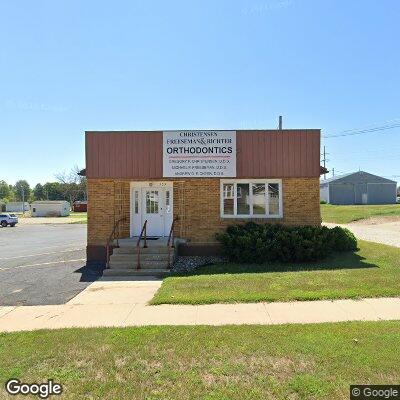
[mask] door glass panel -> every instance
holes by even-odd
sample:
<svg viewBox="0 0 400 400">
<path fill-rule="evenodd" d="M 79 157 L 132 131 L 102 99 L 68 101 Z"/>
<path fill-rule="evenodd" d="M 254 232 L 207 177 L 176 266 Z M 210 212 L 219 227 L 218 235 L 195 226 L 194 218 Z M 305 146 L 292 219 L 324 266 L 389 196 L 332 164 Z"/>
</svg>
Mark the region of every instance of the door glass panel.
<svg viewBox="0 0 400 400">
<path fill-rule="evenodd" d="M 234 213 L 234 184 L 223 184 L 223 214 L 226 215 L 233 215 Z"/>
<path fill-rule="evenodd" d="M 279 215 L 279 184 L 275 183 L 270 183 L 272 184 L 268 184 L 268 189 L 269 209 L 269 215 Z"/>
<path fill-rule="evenodd" d="M 249 185 L 248 183 L 244 184 L 238 183 L 237 186 L 237 214 L 240 215 L 249 215 L 250 213 L 250 198 Z"/>
<path fill-rule="evenodd" d="M 252 192 L 253 200 L 253 214 L 256 215 L 266 215 L 266 208 L 265 203 L 266 199 L 265 192 L 265 185 L 266 184 L 263 183 L 259 184 L 253 184 L 252 186 L 253 194 Z"/>
<path fill-rule="evenodd" d="M 134 191 L 134 213 L 137 214 L 138 214 L 139 210 L 138 212 L 139 206 L 139 193 L 138 191 Z"/>
<path fill-rule="evenodd" d="M 171 211 L 170 196 L 170 191 L 168 190 L 166 190 L 165 195 L 166 211 L 168 213 L 172 212 Z"/>
<path fill-rule="evenodd" d="M 146 213 L 149 214 L 158 214 L 159 204 L 159 192 L 157 191 L 151 190 L 147 190 L 146 193 Z"/>
</svg>

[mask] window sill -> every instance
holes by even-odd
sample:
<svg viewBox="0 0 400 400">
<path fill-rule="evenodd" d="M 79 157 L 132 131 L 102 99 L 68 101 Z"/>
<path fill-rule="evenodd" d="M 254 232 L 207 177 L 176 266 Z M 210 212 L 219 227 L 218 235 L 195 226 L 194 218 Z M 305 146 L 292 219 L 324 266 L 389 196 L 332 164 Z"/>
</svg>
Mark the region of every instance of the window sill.
<svg viewBox="0 0 400 400">
<path fill-rule="evenodd" d="M 264 220 L 273 219 L 282 219 L 283 217 L 283 215 L 220 215 L 221 219 L 248 219 L 246 220 L 255 219 L 266 219 Z"/>
</svg>

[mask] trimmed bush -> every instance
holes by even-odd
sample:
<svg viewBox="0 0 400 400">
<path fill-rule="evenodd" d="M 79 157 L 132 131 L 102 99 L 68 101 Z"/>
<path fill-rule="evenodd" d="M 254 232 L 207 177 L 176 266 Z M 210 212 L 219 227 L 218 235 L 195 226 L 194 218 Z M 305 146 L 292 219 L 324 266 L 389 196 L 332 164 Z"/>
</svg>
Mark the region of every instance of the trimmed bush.
<svg viewBox="0 0 400 400">
<path fill-rule="evenodd" d="M 281 262 L 301 262 L 319 260 L 324 258 L 334 251 L 351 251 L 357 249 L 357 242 L 355 237 L 349 230 L 338 227 L 331 229 L 323 226 L 319 227 L 309 226 L 298 226 L 292 227 L 275 224 L 257 224 L 252 222 L 241 225 L 233 225 L 228 227 L 225 232 L 217 235 L 217 239 L 222 245 L 224 255 L 228 257 L 230 261 L 242 263 L 261 263 L 278 261 Z"/>
<path fill-rule="evenodd" d="M 357 241 L 354 235 L 351 231 L 346 228 L 336 227 L 330 229 L 330 235 L 332 242 L 332 247 L 334 251 L 353 251 L 357 249 Z"/>
</svg>

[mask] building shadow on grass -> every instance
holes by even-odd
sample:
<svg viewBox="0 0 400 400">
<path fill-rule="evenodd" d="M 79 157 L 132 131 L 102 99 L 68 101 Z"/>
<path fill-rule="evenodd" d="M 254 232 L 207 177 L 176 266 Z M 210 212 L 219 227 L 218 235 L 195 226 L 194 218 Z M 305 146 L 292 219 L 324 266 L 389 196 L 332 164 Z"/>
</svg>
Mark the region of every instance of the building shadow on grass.
<svg viewBox="0 0 400 400">
<path fill-rule="evenodd" d="M 230 273 L 234 274 L 245 273 L 257 273 L 280 272 L 312 271 L 331 270 L 366 269 L 377 268 L 380 266 L 365 261 L 365 258 L 354 252 L 346 252 L 344 253 L 336 253 L 323 260 L 313 262 L 295 263 L 281 263 L 275 262 L 259 264 L 241 264 L 232 262 L 209 264 L 199 267 L 191 273 L 178 273 L 174 276 L 203 275 L 221 274 Z"/>
<path fill-rule="evenodd" d="M 92 282 L 96 281 L 102 276 L 105 265 L 100 263 L 87 263 L 87 264 L 78 269 L 73 272 L 77 273 L 81 273 L 80 282 Z"/>
</svg>

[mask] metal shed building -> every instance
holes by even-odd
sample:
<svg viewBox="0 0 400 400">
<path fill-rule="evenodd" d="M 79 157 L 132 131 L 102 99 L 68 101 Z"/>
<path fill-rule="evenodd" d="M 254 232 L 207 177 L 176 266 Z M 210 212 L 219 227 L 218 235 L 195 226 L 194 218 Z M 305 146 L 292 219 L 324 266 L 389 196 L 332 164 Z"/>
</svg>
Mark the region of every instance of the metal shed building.
<svg viewBox="0 0 400 400">
<path fill-rule="evenodd" d="M 70 203 L 66 201 L 36 201 L 31 204 L 31 213 L 32 217 L 53 217 L 66 216 L 70 215 Z"/>
<path fill-rule="evenodd" d="M 341 205 L 366 204 L 392 204 L 396 203 L 396 198 L 397 182 L 381 177 L 363 171 L 360 171 L 320 181 L 320 199 L 332 204 Z"/>
<path fill-rule="evenodd" d="M 30 207 L 28 202 L 22 203 L 24 202 L 10 202 L 6 204 L 6 212 L 18 212 L 29 211 Z"/>
</svg>

